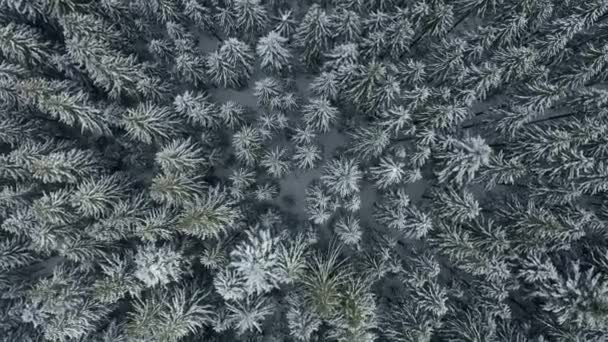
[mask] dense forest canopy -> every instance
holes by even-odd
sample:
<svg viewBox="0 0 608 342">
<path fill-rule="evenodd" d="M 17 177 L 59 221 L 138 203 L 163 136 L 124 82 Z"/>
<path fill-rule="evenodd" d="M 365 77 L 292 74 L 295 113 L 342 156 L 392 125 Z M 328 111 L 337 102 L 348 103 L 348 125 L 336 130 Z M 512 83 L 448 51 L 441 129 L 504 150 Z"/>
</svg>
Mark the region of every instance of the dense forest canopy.
<svg viewBox="0 0 608 342">
<path fill-rule="evenodd" d="M 607 341 L 608 333 L 608 0 L 0 0 L 0 342 L 171 342 L 234 341 L 303 342 L 490 342 Z"/>
</svg>

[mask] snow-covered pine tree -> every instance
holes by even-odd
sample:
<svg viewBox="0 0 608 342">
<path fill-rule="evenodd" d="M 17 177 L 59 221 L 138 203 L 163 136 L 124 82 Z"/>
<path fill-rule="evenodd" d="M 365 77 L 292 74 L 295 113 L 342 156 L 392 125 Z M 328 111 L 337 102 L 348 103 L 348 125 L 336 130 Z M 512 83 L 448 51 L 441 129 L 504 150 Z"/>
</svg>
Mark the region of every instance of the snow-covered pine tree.
<svg viewBox="0 0 608 342">
<path fill-rule="evenodd" d="M 280 73 L 288 69 L 292 57 L 291 53 L 286 46 L 287 39 L 275 31 L 271 31 L 265 36 L 259 39 L 258 44 L 256 48 L 256 52 L 259 58 L 261 59 L 260 64 L 263 70 L 273 73 Z"/>
<path fill-rule="evenodd" d="M 312 67 L 316 66 L 321 60 L 322 55 L 330 46 L 330 42 L 332 25 L 330 16 L 317 4 L 314 4 L 308 8 L 305 16 L 297 28 L 295 34 L 295 40 L 297 45 L 304 50 L 304 54 L 303 59 L 307 66 Z"/>
</svg>

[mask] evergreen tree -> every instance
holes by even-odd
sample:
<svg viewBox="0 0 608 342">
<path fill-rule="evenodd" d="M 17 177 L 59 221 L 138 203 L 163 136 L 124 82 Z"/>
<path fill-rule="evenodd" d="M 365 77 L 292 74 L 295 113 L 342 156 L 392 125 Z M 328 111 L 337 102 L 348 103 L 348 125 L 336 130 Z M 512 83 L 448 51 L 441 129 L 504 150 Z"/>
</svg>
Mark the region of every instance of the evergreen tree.
<svg viewBox="0 0 608 342">
<path fill-rule="evenodd" d="M 179 130 L 178 126 L 180 122 L 175 117 L 175 115 L 169 107 L 160 107 L 152 103 L 148 102 L 139 104 L 137 107 L 128 109 L 122 119 L 122 125 L 126 131 L 127 135 L 132 138 L 148 144 L 162 142 L 174 137 Z"/>
<path fill-rule="evenodd" d="M 315 167 L 316 165 L 322 158 L 320 149 L 315 145 L 303 145 L 301 146 L 296 146 L 295 151 L 292 158 L 296 164 L 297 167 L 301 169 L 310 169 Z"/>
<path fill-rule="evenodd" d="M 163 246 L 159 248 L 149 244 L 140 247 L 134 259 L 136 267 L 134 276 L 146 286 L 151 287 L 159 285 L 164 285 L 179 280 L 183 271 L 184 263 L 183 257 L 180 253 L 169 246 Z"/>
<path fill-rule="evenodd" d="M 284 176 L 289 170 L 290 166 L 286 154 L 287 152 L 285 148 L 277 147 L 267 152 L 260 162 L 262 166 L 266 168 L 269 175 L 276 178 L 280 178 Z"/>
<path fill-rule="evenodd" d="M 305 16 L 295 32 L 295 37 L 297 45 L 304 49 L 304 61 L 310 68 L 319 63 L 323 53 L 329 48 L 331 33 L 331 20 L 327 13 L 321 9 L 319 5 L 313 4 L 308 10 Z"/>
<path fill-rule="evenodd" d="M 254 58 L 250 47 L 245 43 L 235 38 L 230 38 L 224 42 L 217 53 L 213 53 L 208 57 L 207 62 L 208 71 L 214 82 L 226 87 L 239 87 L 245 85 L 247 81 L 252 75 Z"/>
<path fill-rule="evenodd" d="M 316 99 L 311 99 L 308 104 L 304 106 L 302 110 L 304 122 L 310 127 L 315 130 L 323 132 L 328 132 L 332 124 L 336 121 L 339 114 L 338 109 L 333 106 L 327 99 L 320 98 Z"/>
<path fill-rule="evenodd" d="M 239 29 L 245 37 L 255 37 L 264 30 L 268 23 L 268 16 L 266 11 L 259 0 L 234 0 L 233 3 L 236 20 Z"/>
<path fill-rule="evenodd" d="M 236 157 L 246 165 L 251 166 L 256 163 L 256 162 L 260 156 L 262 149 L 262 138 L 259 133 L 255 128 L 248 126 L 243 126 L 238 132 L 234 134 L 232 142 L 235 152 Z"/>
<path fill-rule="evenodd" d="M 488 165 L 492 149 L 486 144 L 484 140 L 478 137 L 474 138 L 469 137 L 461 141 L 449 138 L 445 141 L 445 145 L 449 150 L 440 155 L 441 160 L 445 160 L 445 167 L 438 174 L 439 179 L 442 183 L 452 177 L 457 184 L 461 184 L 474 178 L 477 171 L 484 165 Z"/>
<path fill-rule="evenodd" d="M 263 230 L 258 233 L 248 233 L 248 241 L 243 243 L 235 248 L 231 253 L 231 260 L 229 267 L 233 268 L 243 279 L 243 286 L 246 293 L 250 295 L 267 293 L 284 281 L 279 270 L 278 240 L 270 235 L 269 231 Z"/>
<path fill-rule="evenodd" d="M 51 58 L 51 56 L 54 52 L 50 43 L 44 40 L 41 34 L 33 28 L 22 24 L 9 23 L 0 30 L 0 52 L 6 60 L 26 66 L 32 66 L 37 67 L 44 66 Z"/>
<path fill-rule="evenodd" d="M 357 162 L 354 160 L 343 157 L 329 161 L 324 168 L 324 173 L 321 177 L 321 181 L 334 193 L 342 197 L 345 197 L 354 193 L 359 192 L 362 175 Z"/>
<path fill-rule="evenodd" d="M 277 31 L 272 31 L 260 39 L 256 48 L 256 52 L 262 61 L 260 63 L 262 68 L 268 72 L 280 73 L 288 68 L 292 57 L 290 52 L 286 47 L 287 38 L 283 37 Z"/>
<path fill-rule="evenodd" d="M 240 211 L 236 207 L 236 203 L 230 198 L 226 192 L 216 187 L 207 189 L 205 195 L 198 197 L 192 202 L 186 204 L 182 212 L 178 215 L 176 227 L 185 233 L 199 238 L 203 240 L 211 237 L 218 238 L 223 234 L 236 225 L 241 216 Z"/>
</svg>

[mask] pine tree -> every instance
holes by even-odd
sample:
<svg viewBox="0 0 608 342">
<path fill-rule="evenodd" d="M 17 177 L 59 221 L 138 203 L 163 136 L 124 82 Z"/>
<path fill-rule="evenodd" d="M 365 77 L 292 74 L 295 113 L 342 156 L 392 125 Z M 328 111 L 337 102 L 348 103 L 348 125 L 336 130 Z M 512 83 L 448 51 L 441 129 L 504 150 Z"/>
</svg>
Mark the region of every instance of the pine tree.
<svg viewBox="0 0 608 342">
<path fill-rule="evenodd" d="M 266 317 L 272 314 L 274 307 L 265 297 L 258 296 L 253 298 L 247 296 L 244 300 L 233 303 L 228 303 L 226 306 L 229 312 L 228 317 L 230 324 L 234 326 L 238 333 L 243 334 L 252 331 L 262 332 L 262 324 Z"/>
<path fill-rule="evenodd" d="M 236 22 L 242 34 L 247 37 L 255 37 L 264 30 L 268 23 L 269 19 L 266 10 L 261 4 L 260 0 L 233 0 L 234 11 L 236 18 Z"/>
<path fill-rule="evenodd" d="M 204 196 L 197 197 L 193 202 L 187 203 L 177 219 L 177 228 L 187 234 L 194 236 L 203 240 L 210 238 L 218 238 L 234 226 L 240 218 L 241 214 L 236 207 L 236 203 L 230 198 L 226 192 L 217 187 L 207 189 Z"/>
<path fill-rule="evenodd" d="M 274 23 L 274 27 L 273 31 L 275 31 L 285 38 L 290 38 L 294 33 L 296 29 L 297 21 L 293 19 L 293 11 L 289 10 L 280 9 L 277 15 L 273 18 Z"/>
<path fill-rule="evenodd" d="M 269 175 L 276 178 L 281 178 L 288 173 L 290 167 L 286 149 L 281 147 L 276 147 L 271 150 L 267 152 L 260 162 L 261 165 L 266 168 Z"/>
<path fill-rule="evenodd" d="M 392 157 L 387 157 L 385 158 L 381 158 L 379 165 L 375 166 L 370 169 L 372 176 L 375 180 L 378 188 L 382 189 L 390 187 L 399 184 L 406 178 L 407 174 L 404 163 L 395 161 Z"/>
<path fill-rule="evenodd" d="M 334 249 L 326 255 L 319 254 L 314 254 L 307 265 L 302 284 L 304 289 L 304 301 L 307 307 L 316 315 L 323 319 L 327 319 L 333 317 L 337 312 L 339 308 L 341 297 L 340 291 L 343 285 L 348 279 L 349 272 L 344 265 L 344 261 L 339 259 L 340 249 Z"/>
<path fill-rule="evenodd" d="M 166 285 L 171 282 L 178 281 L 184 271 L 185 261 L 180 253 L 169 246 L 165 246 L 157 247 L 151 244 L 140 246 L 134 260 L 136 267 L 134 276 L 146 286 L 151 287 L 159 285 Z"/>
<path fill-rule="evenodd" d="M 142 65 L 138 64 L 134 55 L 124 55 L 115 51 L 110 53 L 107 45 L 100 41 L 95 37 L 72 37 L 67 42 L 67 47 L 70 57 L 80 66 L 85 68 L 89 76 L 97 85 L 103 89 L 113 98 L 118 98 L 123 95 L 136 96 L 139 94 L 138 86 L 139 82 L 145 82 L 151 80 L 146 74 Z"/>
<path fill-rule="evenodd" d="M 367 160 L 379 157 L 388 146 L 390 141 L 389 134 L 381 127 L 376 127 L 372 126 L 369 128 L 360 128 L 355 130 L 351 135 L 353 140 L 353 144 L 349 151 L 351 153 L 358 156 L 363 160 Z"/>
<path fill-rule="evenodd" d="M 229 267 L 233 268 L 244 280 L 243 286 L 246 293 L 250 295 L 266 293 L 279 286 L 284 280 L 281 276 L 278 251 L 279 242 L 277 238 L 271 236 L 269 231 L 263 230 L 257 233 L 248 232 L 248 241 L 237 246 L 231 253 L 231 260 Z"/>
<path fill-rule="evenodd" d="M 157 174 L 152 180 L 149 190 L 150 190 L 150 196 L 155 202 L 172 206 L 182 206 L 187 203 L 191 203 L 191 201 L 195 200 L 202 190 L 202 186 L 200 180 L 191 175 L 183 174 Z"/>
<path fill-rule="evenodd" d="M 339 70 L 342 68 L 354 65 L 356 64 L 359 58 L 360 54 L 358 45 L 351 43 L 344 43 L 336 46 L 328 52 L 325 56 L 327 60 L 325 61 L 324 66 L 327 69 L 331 71 L 334 70 Z"/>
<path fill-rule="evenodd" d="M 214 84 L 225 87 L 238 87 L 241 85 L 240 76 L 237 71 L 229 63 L 219 52 L 213 52 L 207 56 L 205 63 L 207 68 L 207 72 L 210 78 Z"/>
<path fill-rule="evenodd" d="M 211 6 L 207 3 L 203 4 L 195 0 L 184 0 L 183 3 L 183 14 L 187 17 L 199 27 L 205 28 L 206 31 L 211 31 L 212 35 L 213 33 L 212 29 L 213 25 L 213 10 Z"/>
<path fill-rule="evenodd" d="M 229 100 L 220 106 L 218 112 L 218 116 L 227 127 L 233 130 L 242 126 L 245 122 L 246 109 L 239 104 L 233 101 Z"/>
<path fill-rule="evenodd" d="M 126 191 L 129 187 L 129 181 L 122 178 L 120 174 L 114 174 L 110 176 L 103 176 L 97 179 L 87 179 L 81 182 L 76 189 L 70 196 L 70 202 L 79 214 L 85 217 L 105 217 L 111 213 L 121 200 L 125 198 Z"/>
<path fill-rule="evenodd" d="M 243 126 L 238 132 L 233 135 L 232 144 L 235 150 L 236 157 L 247 166 L 251 166 L 255 164 L 260 156 L 262 151 L 262 138 L 259 133 L 255 128 L 248 126 Z"/>
<path fill-rule="evenodd" d="M 358 219 L 350 215 L 339 218 L 335 224 L 335 231 L 341 241 L 346 245 L 353 245 L 355 246 L 359 244 L 362 237 L 362 233 L 359 221 Z"/>
<path fill-rule="evenodd" d="M 340 158 L 329 161 L 324 168 L 324 172 L 320 179 L 328 189 L 335 194 L 343 198 L 347 196 L 360 191 L 360 182 L 362 178 L 362 173 L 357 162 L 352 159 L 348 159 L 344 157 L 340 157 Z"/>
<path fill-rule="evenodd" d="M 492 150 L 481 137 L 468 137 L 461 141 L 448 138 L 445 143 L 448 150 L 439 156 L 440 159 L 445 161 L 445 167 L 437 173 L 441 183 L 451 179 L 457 184 L 462 184 L 467 181 L 471 181 L 479 169 L 483 166 L 488 164 Z"/>
<path fill-rule="evenodd" d="M 284 91 L 282 86 L 279 80 L 269 77 L 265 78 L 255 82 L 255 95 L 258 100 L 258 104 L 264 106 L 270 106 L 272 100 L 280 96 Z"/>
<path fill-rule="evenodd" d="M 128 319 L 126 330 L 129 338 L 142 339 L 154 339 L 173 342 L 181 340 L 188 335 L 197 333 L 210 319 L 212 314 L 211 307 L 203 302 L 208 295 L 202 291 L 193 289 L 180 287 L 172 293 L 167 290 L 152 293 L 145 297 L 136 297 L 132 311 L 128 313 Z"/>
<path fill-rule="evenodd" d="M 317 4 L 313 4 L 308 10 L 302 21 L 295 31 L 295 39 L 298 46 L 304 49 L 304 62 L 310 67 L 317 65 L 320 61 L 323 53 L 329 48 L 331 33 L 331 18 Z"/>
<path fill-rule="evenodd" d="M 109 314 L 109 309 L 90 299 L 90 291 L 87 285 L 88 281 L 84 274 L 79 274 L 75 271 L 68 271 L 63 268 L 58 268 L 53 271 L 51 276 L 37 281 L 28 292 L 27 301 L 21 317 L 24 323 L 31 323 L 42 331 L 44 339 L 61 342 L 82 338 L 96 330 L 98 324 Z M 87 283 L 83 283 L 86 279 Z"/>
<path fill-rule="evenodd" d="M 287 39 L 275 31 L 271 31 L 265 36 L 259 39 L 256 49 L 256 53 L 261 60 L 260 63 L 262 69 L 270 73 L 280 73 L 288 69 L 292 56 L 291 52 L 286 48 Z"/>
<path fill-rule="evenodd" d="M 349 10 L 341 10 L 341 11 L 333 15 L 332 18 L 335 34 L 333 34 L 341 40 L 348 42 L 356 42 L 360 39 L 362 32 L 362 21 L 360 17 L 356 12 Z"/>
<path fill-rule="evenodd" d="M 329 220 L 337 208 L 336 200 L 323 188 L 316 184 L 311 184 L 306 190 L 306 209 L 309 220 L 317 224 L 323 224 Z"/>
<path fill-rule="evenodd" d="M 156 163 L 158 164 L 163 172 L 167 174 L 177 173 L 184 174 L 195 174 L 205 162 L 202 157 L 203 153 L 202 149 L 189 139 L 185 140 L 174 140 L 157 152 L 155 158 Z"/>
<path fill-rule="evenodd" d="M 322 160 L 321 151 L 317 145 L 311 145 L 300 145 L 296 146 L 295 151 L 292 158 L 298 168 L 303 169 L 311 169 L 316 167 L 317 163 Z"/>
<path fill-rule="evenodd" d="M 411 24 L 407 16 L 402 11 L 404 10 L 398 10 L 395 20 L 387 29 L 386 39 L 390 42 L 389 52 L 392 57 L 397 59 L 409 51 L 414 32 Z"/>
<path fill-rule="evenodd" d="M 179 129 L 178 125 L 180 124 L 172 110 L 168 107 L 161 107 L 150 102 L 140 103 L 137 107 L 128 109 L 120 122 L 129 137 L 148 144 L 157 143 L 161 143 L 175 136 Z"/>
<path fill-rule="evenodd" d="M 303 114 L 303 118 L 306 125 L 316 130 L 323 132 L 328 132 L 332 124 L 337 120 L 339 113 L 338 109 L 331 104 L 328 99 L 319 98 L 317 99 L 311 99 L 308 104 L 304 106 L 302 110 Z"/>
<path fill-rule="evenodd" d="M 200 85 L 205 84 L 206 80 L 206 61 L 201 57 L 189 52 L 184 52 L 177 55 L 174 60 L 174 65 L 175 73 L 182 79 L 196 86 Z"/>
<path fill-rule="evenodd" d="M 306 309 L 300 296 L 296 296 L 288 298 L 289 305 L 289 309 L 286 315 L 288 323 L 290 335 L 298 341 L 309 342 L 313 338 L 313 334 L 319 329 L 322 323 L 318 316 Z"/>
<path fill-rule="evenodd" d="M 374 218 L 380 223 L 397 232 L 407 238 L 422 238 L 432 229 L 433 225 L 431 217 L 410 204 L 410 199 L 403 189 L 388 190 L 383 196 L 382 200 L 375 204 Z"/>
<path fill-rule="evenodd" d="M 25 166 L 33 178 L 39 180 L 43 183 L 77 183 L 79 180 L 99 174 L 101 169 L 100 156 L 92 150 L 71 149 L 61 152 L 54 152 L 41 156 L 30 161 Z"/>
<path fill-rule="evenodd" d="M 250 47 L 245 43 L 235 38 L 228 38 L 222 45 L 217 53 L 213 53 L 208 56 L 207 63 L 208 71 L 214 82 L 226 87 L 239 87 L 245 85 L 252 74 L 253 68 L 254 57 Z"/>
<path fill-rule="evenodd" d="M 337 100 L 339 92 L 338 82 L 336 74 L 332 72 L 322 72 L 320 75 L 316 76 L 310 84 L 310 89 L 312 93 L 316 96 L 321 98 L 325 98 L 331 101 Z"/>
<path fill-rule="evenodd" d="M 308 255 L 311 242 L 307 240 L 304 234 L 300 233 L 288 243 L 281 243 L 279 247 L 279 263 L 282 273 L 282 277 L 285 283 L 290 284 L 296 283 L 303 276 L 306 265 L 306 258 Z"/>
<path fill-rule="evenodd" d="M 27 240 L 8 236 L 3 236 L 2 241 L 0 244 L 0 270 L 5 271 L 16 269 L 26 266 L 34 262 L 36 259 L 35 255 L 28 244 Z"/>
<path fill-rule="evenodd" d="M 115 254 L 110 257 L 105 259 L 105 262 L 101 264 L 103 275 L 100 279 L 96 280 L 93 286 L 95 298 L 103 303 L 114 303 L 123 298 L 128 294 L 138 294 L 142 287 L 132 273 L 132 255 L 122 258 Z"/>
<path fill-rule="evenodd" d="M 26 25 L 20 24 L 16 24 L 11 22 L 4 26 L 0 32 L 0 53 L 9 61 L 20 64 L 24 66 L 35 66 L 37 67 L 44 66 L 51 58 L 53 51 L 51 44 L 43 39 L 42 35 L 35 29 Z"/>
<path fill-rule="evenodd" d="M 464 222 L 476 219 L 480 214 L 481 209 L 473 194 L 465 190 L 461 192 L 461 193 L 452 188 L 445 188 L 447 189 L 436 190 L 435 194 L 438 209 L 437 216 L 447 220 L 452 220 L 456 222 Z"/>
</svg>

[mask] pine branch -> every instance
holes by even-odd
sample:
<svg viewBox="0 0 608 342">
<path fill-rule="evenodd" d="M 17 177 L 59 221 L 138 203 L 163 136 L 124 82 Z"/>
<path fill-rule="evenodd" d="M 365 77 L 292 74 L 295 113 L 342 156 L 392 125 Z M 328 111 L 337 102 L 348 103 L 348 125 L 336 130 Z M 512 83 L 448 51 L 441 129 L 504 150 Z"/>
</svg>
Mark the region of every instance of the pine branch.
<svg viewBox="0 0 608 342">
<path fill-rule="evenodd" d="M 446 33 L 446 37 L 448 35 L 458 26 L 473 13 L 476 9 L 477 8 L 473 7 L 472 8 L 460 17 L 452 26 Z"/>
</svg>

